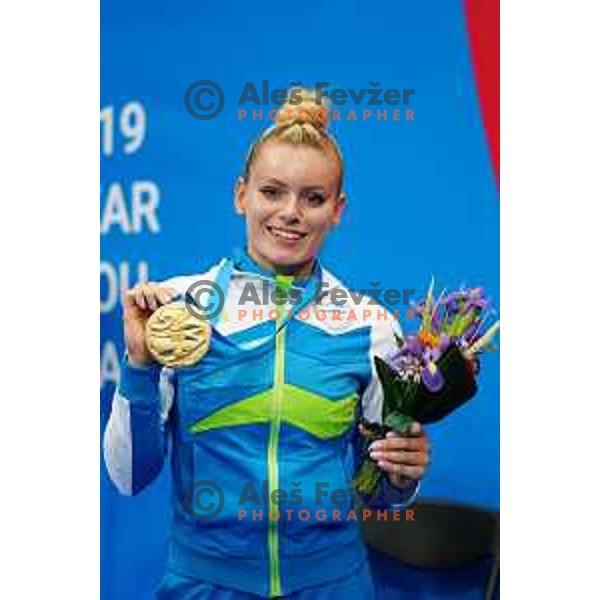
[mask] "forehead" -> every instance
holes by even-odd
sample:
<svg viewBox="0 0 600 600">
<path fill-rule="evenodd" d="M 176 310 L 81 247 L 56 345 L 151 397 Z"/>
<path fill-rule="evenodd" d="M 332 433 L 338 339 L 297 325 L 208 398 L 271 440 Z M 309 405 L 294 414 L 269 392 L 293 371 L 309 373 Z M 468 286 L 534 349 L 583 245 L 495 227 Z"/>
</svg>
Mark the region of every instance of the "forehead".
<svg viewBox="0 0 600 600">
<path fill-rule="evenodd" d="M 252 166 L 251 176 L 259 180 L 274 178 L 291 186 L 335 188 L 338 184 L 339 178 L 339 167 L 336 160 L 332 158 L 326 150 L 304 145 L 295 145 L 283 142 L 267 142 L 261 146 Z"/>
</svg>

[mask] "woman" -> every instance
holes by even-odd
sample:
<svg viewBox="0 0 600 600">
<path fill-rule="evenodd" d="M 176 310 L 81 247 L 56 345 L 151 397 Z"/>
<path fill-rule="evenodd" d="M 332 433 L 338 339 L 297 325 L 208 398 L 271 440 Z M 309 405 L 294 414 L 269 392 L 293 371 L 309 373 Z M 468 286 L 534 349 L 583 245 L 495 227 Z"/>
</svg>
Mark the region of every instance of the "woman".
<svg viewBox="0 0 600 600">
<path fill-rule="evenodd" d="M 322 110 L 305 97 L 301 106 L 281 110 L 281 120 L 261 136 L 251 148 L 235 194 L 235 210 L 247 220 L 247 247 L 205 273 L 137 286 L 124 299 L 124 325 L 127 353 L 104 439 L 105 458 L 109 474 L 121 492 L 134 495 L 151 482 L 161 470 L 170 439 L 175 509 L 166 572 L 158 591 L 158 598 L 248 600 L 259 597 L 281 597 L 309 600 L 347 596 L 371 599 L 373 590 L 358 522 L 350 517 L 354 499 L 347 492 L 353 475 L 352 446 L 356 438 L 356 418 L 361 412 L 370 420 L 380 420 L 382 393 L 371 358 L 392 350 L 397 326 L 390 313 L 363 300 L 340 305 L 321 291 L 348 290 L 318 262 L 318 253 L 330 230 L 339 223 L 347 200 L 342 190 L 343 162 L 337 143 L 325 130 Z M 194 366 L 164 369 L 153 361 L 144 337 L 145 323 L 153 312 L 190 288 L 198 280 L 214 281 L 225 292 L 225 307 L 212 322 L 210 349 Z M 371 447 L 371 455 L 402 496 L 402 506 L 412 502 L 428 462 L 428 443 L 418 424 L 409 437 L 391 436 Z M 269 292 L 267 304 L 247 304 L 265 289 Z M 285 300 L 285 310 L 272 311 Z"/>
</svg>

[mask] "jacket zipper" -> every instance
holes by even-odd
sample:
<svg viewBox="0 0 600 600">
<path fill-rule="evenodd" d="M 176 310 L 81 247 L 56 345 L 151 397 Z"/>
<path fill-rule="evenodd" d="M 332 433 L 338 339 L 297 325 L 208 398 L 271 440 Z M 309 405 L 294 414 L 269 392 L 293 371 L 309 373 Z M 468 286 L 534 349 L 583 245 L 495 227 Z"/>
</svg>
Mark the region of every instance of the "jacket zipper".
<svg viewBox="0 0 600 600">
<path fill-rule="evenodd" d="M 285 327 L 281 327 L 285 320 L 285 314 L 284 307 L 280 307 L 280 313 L 276 322 L 277 332 L 275 338 L 275 354 L 272 416 L 268 446 L 269 507 L 269 511 L 278 511 L 278 506 L 273 502 L 274 492 L 279 486 L 278 459 L 278 449 L 283 397 L 285 365 Z M 283 596 L 281 587 L 279 551 L 278 520 L 267 517 L 268 523 L 268 542 L 270 573 L 270 597 Z M 276 276 L 276 286 L 286 289 L 291 285 L 293 277 Z"/>
</svg>

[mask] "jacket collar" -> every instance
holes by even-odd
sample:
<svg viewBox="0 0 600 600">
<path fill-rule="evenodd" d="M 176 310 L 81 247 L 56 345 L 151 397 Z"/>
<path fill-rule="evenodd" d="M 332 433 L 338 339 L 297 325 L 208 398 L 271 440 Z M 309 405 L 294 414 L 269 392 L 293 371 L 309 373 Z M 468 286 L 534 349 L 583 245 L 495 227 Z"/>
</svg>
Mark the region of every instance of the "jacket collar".
<svg viewBox="0 0 600 600">
<path fill-rule="evenodd" d="M 274 270 L 267 269 L 258 264 L 248 253 L 246 248 L 235 247 L 232 255 L 234 268 L 239 271 L 259 275 L 260 277 L 274 281 L 277 274 Z M 315 262 L 312 272 L 309 276 L 294 278 L 292 285 L 299 287 L 306 287 L 311 280 L 321 281 L 322 277 L 322 269 L 318 258 Z"/>
</svg>

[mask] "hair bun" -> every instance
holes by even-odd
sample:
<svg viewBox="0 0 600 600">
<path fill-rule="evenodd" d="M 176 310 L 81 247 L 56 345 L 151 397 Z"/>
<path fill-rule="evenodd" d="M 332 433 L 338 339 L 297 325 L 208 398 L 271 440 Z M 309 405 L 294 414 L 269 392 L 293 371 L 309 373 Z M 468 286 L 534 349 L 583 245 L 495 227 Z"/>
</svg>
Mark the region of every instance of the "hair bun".
<svg viewBox="0 0 600 600">
<path fill-rule="evenodd" d="M 316 129 L 320 131 L 326 130 L 328 119 L 328 108 L 323 98 L 319 104 L 313 91 L 295 88 L 290 92 L 287 102 L 281 106 L 279 110 L 276 123 L 277 127 L 286 127 L 297 124 L 303 125 L 304 124 L 311 125 Z"/>
</svg>

